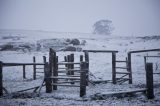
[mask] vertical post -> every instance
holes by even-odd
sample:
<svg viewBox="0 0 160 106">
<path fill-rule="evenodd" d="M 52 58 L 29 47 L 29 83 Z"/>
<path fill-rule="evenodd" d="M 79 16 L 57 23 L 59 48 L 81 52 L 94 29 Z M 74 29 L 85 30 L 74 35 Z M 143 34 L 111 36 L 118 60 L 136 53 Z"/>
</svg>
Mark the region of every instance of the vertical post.
<svg viewBox="0 0 160 106">
<path fill-rule="evenodd" d="M 53 75 L 53 51 L 50 47 L 49 56 L 49 70 L 51 71 L 51 75 Z"/>
<path fill-rule="evenodd" d="M 113 84 L 116 84 L 116 67 L 115 69 L 116 65 L 116 53 L 112 52 L 112 78 Z"/>
<path fill-rule="evenodd" d="M 70 75 L 72 73 L 68 70 L 70 69 L 71 69 L 71 64 L 68 64 L 67 67 L 68 69 L 67 75 Z M 68 62 L 71 62 L 71 59 L 70 55 L 67 55 L 67 58 Z"/>
<path fill-rule="evenodd" d="M 43 56 L 43 62 L 46 63 L 46 56 Z"/>
<path fill-rule="evenodd" d="M 58 58 L 56 57 L 56 53 L 53 49 L 53 76 L 57 76 L 56 77 L 58 76 L 58 73 L 57 68 L 58 70 L 57 66 L 57 62 Z M 57 85 L 53 85 L 53 90 L 57 90 Z M 53 79 L 53 83 L 57 83 L 57 80 L 59 79 Z"/>
<path fill-rule="evenodd" d="M 23 65 L 23 79 L 27 78 L 26 77 L 25 70 L 25 65 Z"/>
<path fill-rule="evenodd" d="M 154 94 L 153 83 L 153 64 L 151 63 L 147 63 L 146 66 L 146 79 L 147 91 L 147 95 L 148 99 L 153 99 L 154 98 Z"/>
<path fill-rule="evenodd" d="M 3 96 L 3 64 L 0 60 L 0 96 Z"/>
<path fill-rule="evenodd" d="M 33 79 L 36 80 L 36 65 L 34 64 L 33 67 Z M 34 55 L 33 57 L 33 63 L 35 63 L 36 63 L 36 59 Z"/>
<path fill-rule="evenodd" d="M 70 54 L 71 62 L 74 62 L 74 54 L 71 54 L 71 56 Z M 71 64 L 71 67 L 69 68 L 74 69 L 74 64 Z M 73 70 L 69 73 L 72 75 L 74 75 L 74 71 Z M 74 84 L 74 82 L 71 82 L 71 84 Z"/>
<path fill-rule="evenodd" d="M 67 56 L 64 56 L 64 62 L 67 62 Z M 67 64 L 66 63 L 65 68 L 67 68 Z"/>
<path fill-rule="evenodd" d="M 45 79 L 46 89 L 46 93 L 51 93 L 52 91 L 52 85 L 51 84 L 52 82 L 50 78 L 51 76 L 51 71 L 49 69 L 49 65 L 47 61 L 44 66 L 46 67 L 44 67 Z"/>
<path fill-rule="evenodd" d="M 44 73 L 45 71 L 45 66 L 46 60 L 46 56 L 43 56 L 44 68 Z"/>
<path fill-rule="evenodd" d="M 129 84 L 132 84 L 132 73 L 131 60 L 131 53 L 129 51 L 128 56 L 128 66 L 129 78 Z"/>
<path fill-rule="evenodd" d="M 86 76 L 86 80 L 87 80 L 86 84 L 88 87 L 89 75 L 89 55 L 88 51 L 85 51 L 84 53 L 85 57 L 85 61 L 87 65 L 88 66 L 86 66 L 88 70 L 87 70 L 86 74 L 87 72 Z"/>
<path fill-rule="evenodd" d="M 84 61 L 83 60 L 83 55 L 80 55 L 80 62 Z"/>
<path fill-rule="evenodd" d="M 80 69 L 81 69 L 80 82 L 80 97 L 84 96 L 85 94 L 86 96 L 86 81 L 87 83 L 86 78 L 86 69 L 87 65 L 86 62 L 81 62 Z"/>
<path fill-rule="evenodd" d="M 145 71 L 146 69 L 146 56 L 144 56 L 144 61 Z"/>
</svg>

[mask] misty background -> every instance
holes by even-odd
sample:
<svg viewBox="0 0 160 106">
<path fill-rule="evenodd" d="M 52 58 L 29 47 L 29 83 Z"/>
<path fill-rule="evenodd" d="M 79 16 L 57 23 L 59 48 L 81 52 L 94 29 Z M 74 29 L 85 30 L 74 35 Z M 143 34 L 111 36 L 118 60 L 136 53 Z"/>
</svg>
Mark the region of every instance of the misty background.
<svg viewBox="0 0 160 106">
<path fill-rule="evenodd" d="M 139 36 L 156 35 L 160 35 L 160 0 L 0 0 L 0 29 L 14 29 L 37 30 L 51 31 L 62 32 L 70 32 L 93 33 L 93 24 L 97 21 L 105 19 L 111 20 L 115 28 L 113 34 L 117 35 L 126 36 Z"/>
</svg>

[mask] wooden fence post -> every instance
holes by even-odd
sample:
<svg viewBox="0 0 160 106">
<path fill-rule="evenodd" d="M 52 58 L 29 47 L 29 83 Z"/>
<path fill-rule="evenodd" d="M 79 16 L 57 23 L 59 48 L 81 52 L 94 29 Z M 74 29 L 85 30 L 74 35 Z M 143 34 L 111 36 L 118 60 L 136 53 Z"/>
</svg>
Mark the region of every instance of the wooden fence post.
<svg viewBox="0 0 160 106">
<path fill-rule="evenodd" d="M 153 64 L 151 63 L 147 63 L 146 66 L 146 79 L 147 91 L 147 95 L 148 99 L 153 99 L 154 98 L 154 94 L 153 83 Z"/>
<path fill-rule="evenodd" d="M 25 69 L 25 65 L 23 65 L 23 79 L 27 78 L 26 77 Z"/>
<path fill-rule="evenodd" d="M 49 70 L 51 71 L 51 75 L 53 75 L 53 51 L 50 47 L 49 56 Z"/>
<path fill-rule="evenodd" d="M 132 72 L 131 59 L 131 53 L 129 51 L 128 56 L 128 66 L 129 78 L 129 84 L 132 84 Z"/>
<path fill-rule="evenodd" d="M 67 62 L 67 56 L 64 56 L 64 62 Z M 67 68 L 67 64 L 66 63 L 65 68 Z"/>
<path fill-rule="evenodd" d="M 116 67 L 115 69 L 116 65 L 116 54 L 112 52 L 112 78 L 113 84 L 116 84 Z"/>
<path fill-rule="evenodd" d="M 34 64 L 33 67 L 33 79 L 36 80 L 36 65 Z M 33 63 L 35 63 L 36 63 L 36 59 L 34 55 L 33 57 Z"/>
<path fill-rule="evenodd" d="M 68 62 L 71 62 L 71 58 L 70 55 L 67 55 L 67 58 Z M 68 64 L 67 67 L 69 69 L 71 69 L 71 64 Z M 67 75 L 71 75 L 71 72 L 69 71 L 68 70 Z"/>
<path fill-rule="evenodd" d="M 3 96 L 3 64 L 0 60 L 0 96 Z"/>
<path fill-rule="evenodd" d="M 89 75 L 89 52 L 86 51 L 84 52 L 85 56 L 85 61 L 87 65 L 88 66 L 86 66 L 88 70 L 87 70 L 86 74 L 87 72 L 86 76 L 86 80 L 87 80 L 86 84 L 88 87 Z"/>
<path fill-rule="evenodd" d="M 43 62 L 46 63 L 46 56 L 43 56 Z"/>
<path fill-rule="evenodd" d="M 80 69 L 81 69 L 80 82 L 80 97 L 84 96 L 85 94 L 86 96 L 86 81 L 87 83 L 86 78 L 86 69 L 87 65 L 86 62 L 81 62 Z"/>
<path fill-rule="evenodd" d="M 144 61 L 145 71 L 146 69 L 146 65 L 147 59 L 146 61 L 146 56 L 144 56 Z"/>
<path fill-rule="evenodd" d="M 58 74 L 58 70 L 57 72 L 58 68 L 57 65 L 58 59 L 56 55 L 56 53 L 53 49 L 53 59 L 52 57 L 53 61 L 53 76 L 56 76 L 57 78 Z M 57 90 L 57 85 L 53 85 L 53 90 Z M 53 79 L 53 83 L 57 83 L 57 80 L 59 79 Z"/>
<path fill-rule="evenodd" d="M 74 62 L 74 54 L 71 54 L 71 56 L 70 54 L 71 62 Z M 74 64 L 71 64 L 70 68 L 73 69 L 74 69 Z M 74 75 L 74 71 L 71 71 L 70 74 L 73 75 Z M 74 82 L 71 82 L 71 84 L 74 84 Z"/>
<path fill-rule="evenodd" d="M 44 67 L 45 79 L 46 89 L 46 93 L 51 93 L 52 91 L 52 85 L 51 84 L 52 82 L 50 78 L 51 76 L 51 71 L 49 69 L 49 65 L 47 61 L 44 66 L 46 67 Z"/>
<path fill-rule="evenodd" d="M 83 62 L 83 55 L 80 55 L 80 62 Z"/>
</svg>

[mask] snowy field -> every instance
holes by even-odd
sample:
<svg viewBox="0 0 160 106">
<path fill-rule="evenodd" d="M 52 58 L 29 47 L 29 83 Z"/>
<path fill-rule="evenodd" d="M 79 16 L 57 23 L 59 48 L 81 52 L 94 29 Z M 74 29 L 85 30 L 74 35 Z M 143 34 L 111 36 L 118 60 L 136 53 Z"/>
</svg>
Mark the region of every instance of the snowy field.
<svg viewBox="0 0 160 106">
<path fill-rule="evenodd" d="M 77 51 L 64 51 L 57 49 L 57 45 L 62 48 L 67 46 L 71 46 L 85 50 L 118 50 L 117 56 L 117 60 L 125 60 L 126 56 L 129 51 L 145 49 L 154 49 L 159 48 L 160 42 L 160 36 L 144 37 L 136 37 L 106 36 L 94 35 L 90 34 L 68 33 L 57 33 L 38 31 L 0 31 L 0 61 L 7 62 L 20 62 L 24 63 L 31 62 L 34 55 L 36 58 L 37 62 L 43 62 L 42 56 L 46 56 L 48 61 L 48 50 L 45 49 L 50 47 L 46 46 L 49 45 L 54 48 L 55 46 L 57 50 L 57 54 L 59 57 L 59 61 L 64 61 L 64 56 L 65 56 L 71 53 L 75 53 L 75 61 L 79 61 L 79 56 L 83 54 L 83 52 Z M 144 93 L 138 93 L 131 96 L 127 96 L 123 95 L 118 97 L 114 97 L 98 98 L 94 97 L 95 94 L 100 94 L 114 92 L 122 91 L 133 90 L 141 88 L 145 88 L 146 81 L 146 77 L 144 63 L 144 56 L 150 55 L 153 56 L 153 55 L 160 56 L 160 52 L 149 52 L 147 53 L 138 53 L 133 55 L 132 59 L 133 79 L 133 84 L 124 83 L 120 85 L 118 84 L 114 85 L 111 83 L 103 83 L 94 85 L 90 84 L 87 88 L 86 95 L 83 99 L 79 97 L 79 88 L 62 87 L 58 87 L 58 90 L 53 92 L 49 94 L 45 93 L 45 87 L 43 87 L 41 91 L 41 95 L 38 97 L 30 91 L 28 91 L 18 96 L 14 95 L 5 96 L 0 98 L 0 106 L 49 106 L 55 106 L 59 105 L 66 106 L 105 106 L 110 105 L 117 106 L 115 105 L 124 106 L 134 106 L 143 105 L 152 106 L 150 105 L 156 106 L 160 105 L 160 74 L 154 74 L 154 88 L 155 98 L 151 100 L 148 100 Z M 43 74 L 39 74 L 39 76 L 37 76 L 37 80 L 33 80 L 33 66 L 26 66 L 26 79 L 23 79 L 22 68 L 21 66 L 17 67 L 3 67 L 3 83 L 5 88 L 11 93 L 28 88 L 40 85 L 43 79 Z M 90 71 L 92 74 L 89 79 L 96 81 L 99 80 L 111 80 L 112 73 L 111 60 L 111 54 L 105 53 L 89 53 L 90 61 Z M 154 66 L 154 73 L 160 72 L 160 58 L 148 58 L 146 62 L 152 62 Z M 80 44 L 75 46 L 71 44 L 66 44 L 66 39 L 76 39 L 80 40 Z M 11 49 L 1 50 L 9 44 L 13 44 Z M 53 42 L 46 42 L 50 39 L 54 39 Z M 37 50 L 39 44 L 41 48 Z M 50 45 L 53 43 L 55 45 Z"/>
</svg>

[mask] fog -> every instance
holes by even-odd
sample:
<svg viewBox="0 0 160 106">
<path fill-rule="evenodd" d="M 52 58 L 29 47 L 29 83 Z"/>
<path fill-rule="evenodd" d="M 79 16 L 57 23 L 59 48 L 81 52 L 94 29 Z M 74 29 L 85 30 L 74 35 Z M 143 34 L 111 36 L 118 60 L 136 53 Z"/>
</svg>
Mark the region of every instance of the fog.
<svg viewBox="0 0 160 106">
<path fill-rule="evenodd" d="M 102 19 L 107 19 L 112 20 L 113 24 L 115 28 L 113 34 L 120 35 L 128 36 L 149 35 L 160 35 L 160 0 L 0 0 L 0 29 L 16 29 L 39 30 L 49 31 L 64 32 L 75 32 L 88 33 L 92 33 L 93 29 L 92 27 L 95 22 Z"/>
</svg>

